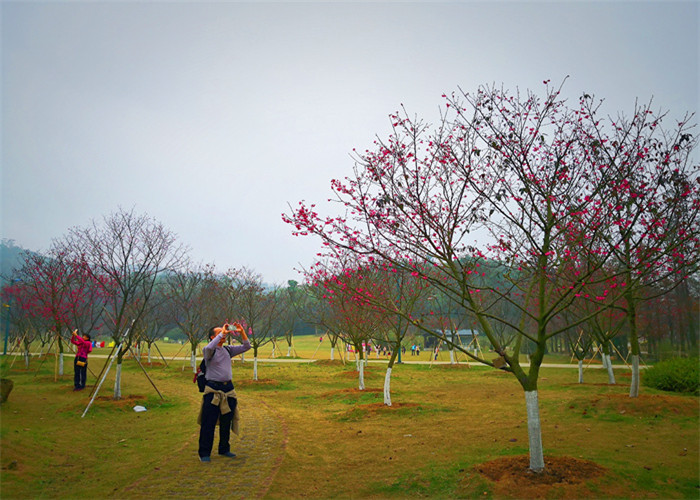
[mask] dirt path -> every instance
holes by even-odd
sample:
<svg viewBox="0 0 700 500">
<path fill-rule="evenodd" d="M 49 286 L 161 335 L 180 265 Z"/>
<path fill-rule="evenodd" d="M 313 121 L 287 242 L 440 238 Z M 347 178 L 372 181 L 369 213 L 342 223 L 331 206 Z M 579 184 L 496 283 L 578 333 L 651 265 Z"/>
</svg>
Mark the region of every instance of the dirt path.
<svg viewBox="0 0 700 500">
<path fill-rule="evenodd" d="M 186 499 L 203 498 L 262 498 L 267 491 L 282 461 L 287 441 L 286 425 L 268 405 L 254 395 L 247 395 L 241 406 L 241 437 L 231 436 L 231 450 L 238 455 L 232 459 L 213 455 L 209 464 L 199 462 L 197 455 L 198 428 L 195 426 L 186 443 L 177 449 L 169 456 L 163 457 L 162 463 L 149 474 L 122 489 L 113 492 L 113 496 L 119 498 L 154 498 L 173 497 Z M 218 430 L 214 445 L 215 450 L 218 439 Z"/>
</svg>

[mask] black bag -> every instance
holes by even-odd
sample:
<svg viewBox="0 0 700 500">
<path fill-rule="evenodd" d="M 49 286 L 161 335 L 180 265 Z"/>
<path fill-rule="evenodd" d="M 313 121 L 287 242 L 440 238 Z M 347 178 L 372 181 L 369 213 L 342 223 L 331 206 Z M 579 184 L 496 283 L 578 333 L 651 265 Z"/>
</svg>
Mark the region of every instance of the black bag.
<svg viewBox="0 0 700 500">
<path fill-rule="evenodd" d="M 204 359 L 202 359 L 198 370 L 195 376 L 193 381 L 197 384 L 199 392 L 203 392 L 206 384 L 206 379 L 205 375 L 206 371 L 206 364 Z"/>
</svg>

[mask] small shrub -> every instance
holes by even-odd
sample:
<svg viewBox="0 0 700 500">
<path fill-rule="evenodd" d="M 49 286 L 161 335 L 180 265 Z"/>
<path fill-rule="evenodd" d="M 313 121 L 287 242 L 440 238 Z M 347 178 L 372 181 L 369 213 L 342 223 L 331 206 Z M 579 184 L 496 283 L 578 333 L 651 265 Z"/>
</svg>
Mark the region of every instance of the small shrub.
<svg viewBox="0 0 700 500">
<path fill-rule="evenodd" d="M 700 393 L 700 381 L 699 358 L 676 358 L 660 362 L 652 367 L 644 371 L 642 378 L 643 385 L 662 390 L 675 392 L 692 393 L 696 394 Z"/>
</svg>

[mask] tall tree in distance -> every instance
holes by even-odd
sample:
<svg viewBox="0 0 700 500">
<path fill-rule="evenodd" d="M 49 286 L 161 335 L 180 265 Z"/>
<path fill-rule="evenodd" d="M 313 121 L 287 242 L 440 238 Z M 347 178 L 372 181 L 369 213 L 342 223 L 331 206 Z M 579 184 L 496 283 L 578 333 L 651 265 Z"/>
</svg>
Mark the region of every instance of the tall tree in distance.
<svg viewBox="0 0 700 500">
<path fill-rule="evenodd" d="M 233 321 L 238 321 L 245 328 L 253 350 L 254 364 L 253 380 L 258 380 L 258 355 L 260 348 L 273 340 L 278 334 L 279 321 L 283 306 L 278 298 L 276 289 L 266 289 L 261 275 L 247 268 L 229 272 L 233 277 L 234 303 L 235 311 Z"/>
<path fill-rule="evenodd" d="M 171 315 L 171 319 L 182 331 L 186 335 L 191 348 L 191 368 L 195 374 L 198 366 L 196 359 L 198 345 L 203 339 L 207 339 L 208 330 L 216 321 L 223 321 L 217 308 L 217 296 L 219 285 L 214 273 L 214 266 L 202 265 L 197 265 L 187 262 L 181 270 L 169 274 L 165 277 L 164 284 L 168 307 Z"/>
<path fill-rule="evenodd" d="M 130 328 L 132 324 L 139 321 L 146 311 L 159 277 L 165 273 L 178 271 L 185 261 L 187 249 L 177 242 L 176 236 L 159 222 L 146 215 L 136 214 L 133 209 L 129 211 L 119 210 L 104 217 L 100 224 L 94 220 L 90 226 L 72 228 L 65 240 L 65 251 L 76 261 L 83 260 L 92 277 L 102 285 L 106 300 L 106 325 L 115 343 L 123 347 L 116 353 L 117 362 L 114 399 L 121 399 L 121 378 L 123 357 L 136 338 L 136 332 Z"/>
</svg>

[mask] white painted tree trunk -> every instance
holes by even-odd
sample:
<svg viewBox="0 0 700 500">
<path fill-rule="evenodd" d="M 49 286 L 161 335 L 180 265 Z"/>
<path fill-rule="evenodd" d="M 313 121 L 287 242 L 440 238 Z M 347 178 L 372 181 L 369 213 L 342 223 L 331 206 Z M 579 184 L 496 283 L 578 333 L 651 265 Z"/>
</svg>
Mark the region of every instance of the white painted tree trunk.
<svg viewBox="0 0 700 500">
<path fill-rule="evenodd" d="M 364 363 L 360 360 L 358 372 L 359 372 L 359 390 L 365 390 L 364 373 Z"/>
<path fill-rule="evenodd" d="M 455 364 L 455 358 L 454 351 L 455 350 L 451 349 L 449 351 L 450 360 L 450 364 Z"/>
<path fill-rule="evenodd" d="M 258 359 L 256 355 L 254 358 L 254 363 L 253 380 L 257 381 L 258 379 Z"/>
<path fill-rule="evenodd" d="M 583 370 L 583 360 L 578 360 L 578 382 L 579 384 L 583 384 L 584 383 Z"/>
<path fill-rule="evenodd" d="M 58 368 L 58 372 L 59 376 L 62 376 L 64 372 L 64 353 L 60 352 L 62 353 L 59 353 Z"/>
<path fill-rule="evenodd" d="M 291 346 L 288 345 L 287 357 L 291 357 Z"/>
<path fill-rule="evenodd" d="M 151 347 L 149 344 L 147 354 L 148 358 L 148 362 L 150 365 L 152 361 L 151 354 Z"/>
<path fill-rule="evenodd" d="M 631 355 L 632 375 L 632 379 L 630 387 L 630 397 L 638 397 L 639 395 L 640 374 L 639 373 L 639 356 L 634 354 Z"/>
<path fill-rule="evenodd" d="M 610 385 L 615 385 L 616 383 L 612 365 L 611 358 L 609 354 L 604 354 L 606 361 L 605 365 L 606 365 L 608 376 L 608 380 Z"/>
<path fill-rule="evenodd" d="M 30 355 L 29 350 L 25 350 L 24 356 L 25 362 L 25 368 L 27 369 L 29 368 L 30 360 Z"/>
<path fill-rule="evenodd" d="M 241 356 L 241 362 L 245 362 L 245 353 L 242 353 Z"/>
<path fill-rule="evenodd" d="M 544 462 L 541 435 L 541 427 L 539 414 L 538 391 L 525 391 L 527 413 L 528 429 L 530 464 L 530 469 L 534 472 L 542 472 L 544 469 Z"/>
<path fill-rule="evenodd" d="M 191 353 L 191 366 L 194 374 L 197 370 L 196 355 L 196 351 L 192 350 Z"/>
<path fill-rule="evenodd" d="M 330 360 L 333 361 L 334 359 L 334 347 L 331 347 L 330 352 Z"/>
<path fill-rule="evenodd" d="M 390 387 L 390 383 L 392 368 L 387 368 L 384 384 L 384 404 L 388 406 L 392 406 L 391 399 Z"/>
<path fill-rule="evenodd" d="M 121 399 L 121 381 L 122 363 L 117 363 L 115 378 L 114 393 L 114 399 Z"/>
</svg>

